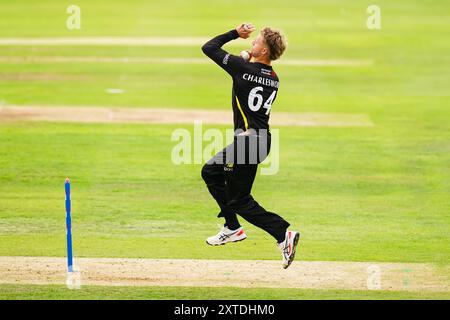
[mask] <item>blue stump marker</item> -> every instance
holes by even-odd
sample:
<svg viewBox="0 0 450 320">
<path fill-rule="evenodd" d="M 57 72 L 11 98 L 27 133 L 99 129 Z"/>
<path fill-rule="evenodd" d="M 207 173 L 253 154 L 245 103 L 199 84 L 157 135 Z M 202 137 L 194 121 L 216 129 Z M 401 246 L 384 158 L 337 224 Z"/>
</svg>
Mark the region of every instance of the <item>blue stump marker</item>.
<svg viewBox="0 0 450 320">
<path fill-rule="evenodd" d="M 67 248 L 67 252 L 68 272 L 73 272 L 73 267 L 72 246 L 71 221 L 71 209 L 70 188 L 70 182 L 69 178 L 66 178 L 65 182 L 66 206 L 66 222 Z"/>
</svg>

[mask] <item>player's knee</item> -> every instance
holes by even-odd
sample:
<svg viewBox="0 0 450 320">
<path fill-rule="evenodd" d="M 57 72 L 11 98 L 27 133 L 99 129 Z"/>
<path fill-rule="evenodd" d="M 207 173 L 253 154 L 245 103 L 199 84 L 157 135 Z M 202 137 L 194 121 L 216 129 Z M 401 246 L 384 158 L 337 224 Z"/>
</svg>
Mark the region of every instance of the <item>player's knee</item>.
<svg viewBox="0 0 450 320">
<path fill-rule="evenodd" d="M 209 183 L 211 183 L 212 177 L 211 170 L 211 166 L 210 166 L 206 164 L 202 167 L 201 174 L 201 176 L 204 181 L 208 184 Z"/>
</svg>

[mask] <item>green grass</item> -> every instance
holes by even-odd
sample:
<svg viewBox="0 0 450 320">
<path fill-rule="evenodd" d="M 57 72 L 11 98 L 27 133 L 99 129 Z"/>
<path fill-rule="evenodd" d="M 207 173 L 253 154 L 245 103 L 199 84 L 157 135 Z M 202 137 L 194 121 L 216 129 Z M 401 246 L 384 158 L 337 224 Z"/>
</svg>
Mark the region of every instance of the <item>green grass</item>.
<svg viewBox="0 0 450 320">
<path fill-rule="evenodd" d="M 172 148 L 176 143 L 169 140 L 176 126 L 160 125 L 108 125 L 29 123 L 3 123 L 0 129 L 0 165 L 3 169 L 0 176 L 1 210 L 0 255 L 63 256 L 65 251 L 63 181 L 66 176 L 71 177 L 73 186 L 74 247 L 77 256 L 171 258 L 278 259 L 279 252 L 268 235 L 244 222 L 250 237 L 244 243 L 228 248 L 212 248 L 204 245 L 204 238 L 214 232 L 221 220 L 216 219 L 217 209 L 200 176 L 201 165 L 174 165 L 170 158 Z M 264 207 L 282 215 L 303 233 L 301 260 L 434 262 L 448 264 L 449 230 L 447 211 L 448 153 L 430 153 L 430 149 L 445 149 L 446 141 L 418 133 L 419 137 L 398 135 L 378 124 L 376 128 L 281 128 L 280 170 L 276 176 L 257 176 L 253 194 Z"/>
<path fill-rule="evenodd" d="M 377 3 L 382 9 L 382 31 L 371 31 L 366 28 L 366 9 L 371 1 L 277 1 L 277 15 L 273 16 L 273 3 L 245 4 L 239 2 L 239 10 L 230 10 L 234 5 L 228 1 L 215 1 L 213 6 L 208 1 L 172 2 L 159 2 L 132 1 L 125 3 L 112 3 L 102 0 L 76 2 L 82 8 L 82 29 L 74 31 L 67 30 L 65 24 L 67 4 L 56 1 L 22 1 L 0 4 L 0 37 L 103 36 L 198 36 L 209 37 L 228 30 L 243 20 L 252 20 L 259 28 L 267 24 L 282 28 L 288 36 L 289 44 L 284 59 L 373 59 L 376 65 L 365 67 L 304 67 L 274 66 L 281 79 L 280 93 L 274 110 L 295 111 L 357 112 L 380 114 L 380 108 L 391 110 L 390 100 L 396 108 L 416 114 L 418 105 L 433 110 L 447 101 L 449 76 L 448 71 L 450 44 L 442 40 L 448 37 L 449 4 L 438 1 L 381 1 Z M 214 65 L 164 64 L 85 63 L 15 62 L 0 61 L 0 91 L 3 104 L 86 105 L 99 105 L 133 107 L 162 107 L 221 109 L 229 104 L 229 79 Z M 76 56 L 116 57 L 204 57 L 199 47 L 101 47 L 97 46 L 57 47 L 12 47 L 1 47 L 1 57 Z M 107 88 L 122 88 L 124 94 L 114 95 L 106 93 Z M 230 48 L 237 54 L 243 48 Z"/>
<path fill-rule="evenodd" d="M 83 286 L 77 290 L 69 290 L 65 286 L 53 285 L 9 285 L 1 284 L 0 289 L 0 300 L 25 300 L 29 299 L 38 300 L 72 300 L 95 299 L 118 300 L 230 300 L 236 299 L 263 300 L 324 300 L 328 299 L 339 300 L 384 300 L 399 299 L 424 300 L 428 299 L 439 300 L 446 300 L 450 298 L 449 293 L 417 292 L 377 291 L 321 290 L 278 289 L 240 288 L 225 287 L 221 289 L 205 287 L 116 287 L 94 286 Z"/>
</svg>

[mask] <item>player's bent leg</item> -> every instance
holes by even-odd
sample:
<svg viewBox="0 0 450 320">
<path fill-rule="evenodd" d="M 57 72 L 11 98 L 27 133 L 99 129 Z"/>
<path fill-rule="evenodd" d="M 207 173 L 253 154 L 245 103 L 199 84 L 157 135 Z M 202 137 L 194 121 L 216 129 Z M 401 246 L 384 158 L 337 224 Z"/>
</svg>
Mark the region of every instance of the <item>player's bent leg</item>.
<svg viewBox="0 0 450 320">
<path fill-rule="evenodd" d="M 213 157 L 204 164 L 201 171 L 201 175 L 203 180 L 205 181 L 206 185 L 224 185 L 225 181 L 223 172 L 224 160 L 226 157 L 226 149 L 219 152 Z"/>
<path fill-rule="evenodd" d="M 223 172 L 223 165 L 213 164 L 205 164 L 202 169 L 201 175 L 206 185 L 208 190 L 213 197 L 215 199 L 221 210 L 218 217 L 225 217 L 224 213 L 230 212 L 230 211 L 226 204 L 227 201 L 225 180 Z"/>
<path fill-rule="evenodd" d="M 224 226 L 219 232 L 217 235 L 207 238 L 206 243 L 210 245 L 223 245 L 229 242 L 236 242 L 241 241 L 247 238 L 247 237 L 242 227 L 239 228 L 235 230 L 231 230 L 226 226 Z"/>
<path fill-rule="evenodd" d="M 224 178 L 223 171 L 223 167 L 222 165 L 214 164 L 205 164 L 202 168 L 201 172 L 201 176 L 204 181 L 207 185 L 216 184 L 224 184 L 225 179 Z"/>
<path fill-rule="evenodd" d="M 227 204 L 230 209 L 248 222 L 270 234 L 278 243 L 284 241 L 285 237 L 285 233 L 290 224 L 280 216 L 275 213 L 267 211 L 255 201 L 251 195 L 247 195 L 239 199 L 234 199 L 227 202 Z"/>
</svg>

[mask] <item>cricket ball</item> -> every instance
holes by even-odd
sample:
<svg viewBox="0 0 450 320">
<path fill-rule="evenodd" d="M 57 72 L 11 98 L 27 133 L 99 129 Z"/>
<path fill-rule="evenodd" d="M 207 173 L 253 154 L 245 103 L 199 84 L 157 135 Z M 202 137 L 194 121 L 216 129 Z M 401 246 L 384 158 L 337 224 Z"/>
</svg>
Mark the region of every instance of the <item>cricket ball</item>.
<svg viewBox="0 0 450 320">
<path fill-rule="evenodd" d="M 246 50 L 244 50 L 240 52 L 240 54 L 241 58 L 242 58 L 246 61 L 248 62 L 251 58 L 252 57 L 250 52 Z"/>
</svg>

